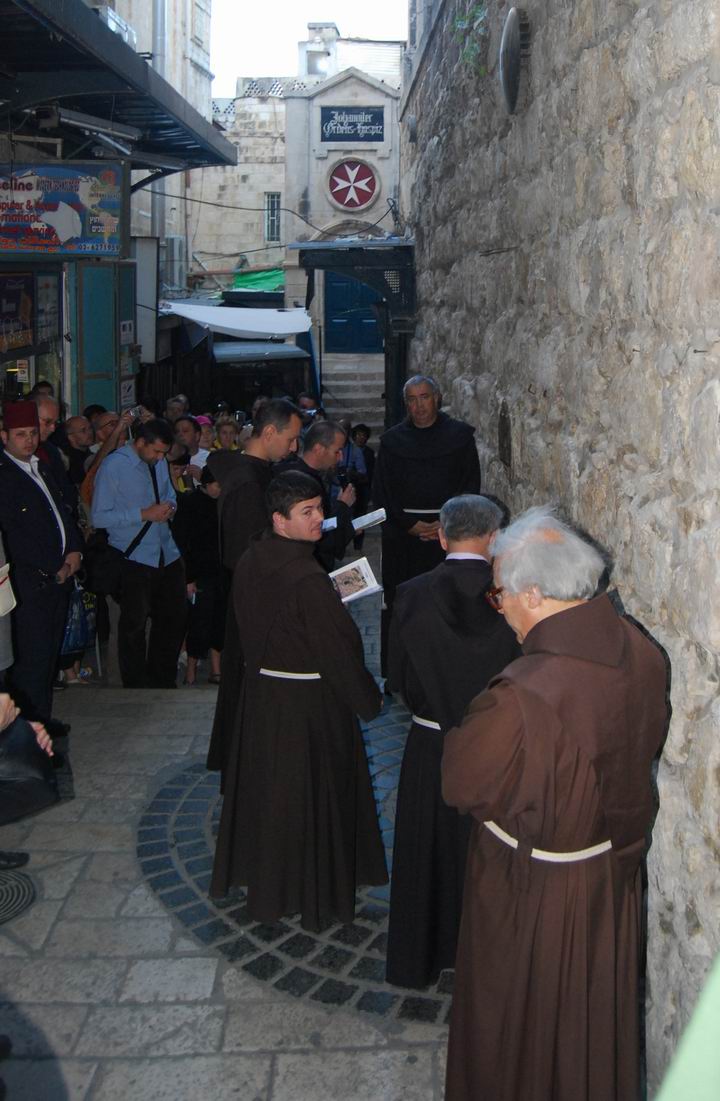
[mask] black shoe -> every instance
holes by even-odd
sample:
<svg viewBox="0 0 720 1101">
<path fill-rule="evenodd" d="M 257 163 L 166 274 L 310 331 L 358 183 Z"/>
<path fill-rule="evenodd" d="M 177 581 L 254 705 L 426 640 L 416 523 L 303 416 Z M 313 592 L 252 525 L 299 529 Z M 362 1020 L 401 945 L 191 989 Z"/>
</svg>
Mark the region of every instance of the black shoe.
<svg viewBox="0 0 720 1101">
<path fill-rule="evenodd" d="M 6 871 L 19 868 L 25 866 L 29 861 L 30 857 L 28 853 L 0 851 L 0 871 Z M 0 1058 L 2 1058 L 3 1044 L 2 1044 L 4 1037 L 0 1036 Z"/>
</svg>

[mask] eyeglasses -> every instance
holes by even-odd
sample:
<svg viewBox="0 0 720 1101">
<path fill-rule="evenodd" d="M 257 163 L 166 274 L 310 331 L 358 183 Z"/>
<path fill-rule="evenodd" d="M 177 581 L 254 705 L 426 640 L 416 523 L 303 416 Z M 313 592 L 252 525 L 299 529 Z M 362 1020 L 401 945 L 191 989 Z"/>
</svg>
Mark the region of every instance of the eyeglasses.
<svg viewBox="0 0 720 1101">
<path fill-rule="evenodd" d="M 487 601 L 496 611 L 500 612 L 502 607 L 504 588 L 502 587 L 497 587 L 489 588 L 484 594 Z"/>
</svg>

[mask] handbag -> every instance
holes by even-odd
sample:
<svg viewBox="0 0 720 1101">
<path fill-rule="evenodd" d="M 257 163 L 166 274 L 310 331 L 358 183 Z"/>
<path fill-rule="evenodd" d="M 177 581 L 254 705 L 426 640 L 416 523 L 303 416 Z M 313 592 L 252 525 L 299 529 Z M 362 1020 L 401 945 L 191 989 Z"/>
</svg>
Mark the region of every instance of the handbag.
<svg viewBox="0 0 720 1101">
<path fill-rule="evenodd" d="M 110 544 L 105 530 L 98 529 L 87 543 L 84 559 L 88 580 L 88 589 L 95 594 L 117 598 L 120 592 L 123 563 L 138 546 L 152 525 L 152 521 L 146 521 L 142 528 L 125 550 L 121 551 Z"/>
<path fill-rule="evenodd" d="M 10 566 L 8 562 L 0 567 L 0 617 L 7 615 L 16 607 L 16 601 L 9 576 Z"/>
<path fill-rule="evenodd" d="M 71 592 L 69 602 L 64 635 L 60 651 L 61 655 L 66 655 L 81 652 L 92 647 L 95 643 L 97 598 L 94 593 L 84 590 L 75 578 L 74 586 Z"/>
<path fill-rule="evenodd" d="M 0 732 L 0 826 L 49 807 L 59 800 L 58 786 L 51 758 L 38 746 L 35 731 L 25 719 L 19 716 L 6 728 Z"/>
</svg>

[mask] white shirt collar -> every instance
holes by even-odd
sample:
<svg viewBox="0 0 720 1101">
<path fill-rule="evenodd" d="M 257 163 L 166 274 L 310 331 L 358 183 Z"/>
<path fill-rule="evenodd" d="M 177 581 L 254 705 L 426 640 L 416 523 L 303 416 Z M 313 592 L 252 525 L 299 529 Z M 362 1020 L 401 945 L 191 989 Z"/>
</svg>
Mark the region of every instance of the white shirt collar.
<svg viewBox="0 0 720 1101">
<path fill-rule="evenodd" d="M 476 560 L 483 561 L 489 564 L 489 560 L 482 555 L 470 552 L 453 552 L 446 555 L 446 560 Z"/>
<path fill-rule="evenodd" d="M 27 473 L 33 475 L 38 476 L 38 470 L 39 460 L 35 454 L 31 455 L 29 461 L 22 460 L 12 455 L 6 449 L 5 453 L 12 461 Z"/>
</svg>

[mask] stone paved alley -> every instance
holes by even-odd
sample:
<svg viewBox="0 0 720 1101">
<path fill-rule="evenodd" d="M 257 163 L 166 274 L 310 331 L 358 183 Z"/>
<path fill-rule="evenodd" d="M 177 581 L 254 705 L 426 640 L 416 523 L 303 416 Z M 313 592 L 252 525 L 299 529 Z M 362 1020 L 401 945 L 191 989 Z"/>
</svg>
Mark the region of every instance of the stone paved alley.
<svg viewBox="0 0 720 1101">
<path fill-rule="evenodd" d="M 303 933 L 293 920 L 266 927 L 247 920 L 240 895 L 222 908 L 209 903 L 206 892 L 218 803 L 217 778 L 203 769 L 216 690 L 201 686 L 172 693 L 83 688 L 61 694 L 56 712 L 70 723 L 75 796 L 42 815 L 0 830 L 0 849 L 24 848 L 33 855 L 26 870 L 37 891 L 37 900 L 22 915 L 0 926 L 0 1032 L 12 1036 L 14 1057 L 0 1065 L 10 1101 L 184 1101 L 202 1096 L 210 1101 L 433 1101 L 442 1097 L 450 974 L 442 975 L 438 988 L 419 994 L 389 987 L 382 981 L 387 889 L 362 892 L 353 926 L 335 926 L 317 937 Z M 365 730 L 386 846 L 391 847 L 395 792 L 405 729 L 405 713 L 394 703 Z M 369 599 L 356 615 L 365 636 L 369 662 L 376 662 L 377 608 Z"/>
</svg>

